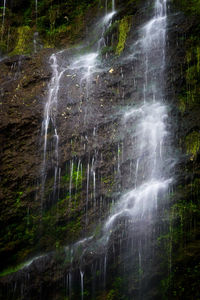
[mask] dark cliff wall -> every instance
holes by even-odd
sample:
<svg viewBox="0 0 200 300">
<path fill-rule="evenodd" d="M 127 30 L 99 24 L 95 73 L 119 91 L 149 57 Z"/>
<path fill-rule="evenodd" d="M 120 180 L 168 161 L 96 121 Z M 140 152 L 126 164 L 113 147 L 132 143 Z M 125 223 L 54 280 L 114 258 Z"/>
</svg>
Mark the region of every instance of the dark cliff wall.
<svg viewBox="0 0 200 300">
<path fill-rule="evenodd" d="M 170 231 L 167 237 L 163 237 L 163 242 L 166 238 L 168 244 L 166 251 L 171 251 L 171 259 L 169 262 L 172 272 L 163 282 L 163 288 L 168 289 L 168 298 L 173 299 L 195 299 L 199 297 L 198 292 L 198 287 L 200 278 L 199 235 L 200 229 L 199 216 L 199 207 L 200 203 L 199 192 L 199 160 L 200 124 L 199 120 L 200 108 L 200 92 L 199 85 L 200 81 L 199 64 L 199 48 L 200 44 L 199 25 L 199 1 L 171 1 L 171 17 L 169 17 L 168 56 L 168 99 L 171 104 L 172 128 L 177 154 L 177 163 L 175 167 L 175 172 L 176 184 L 171 196 L 170 224 Z"/>
<path fill-rule="evenodd" d="M 117 199 L 119 191 L 129 187 L 133 182 L 128 179 L 129 153 L 124 153 L 123 136 L 123 128 L 117 116 L 113 121 L 111 117 L 122 102 L 128 105 L 133 99 L 136 103 L 140 101 L 132 81 L 132 66 L 119 62 L 128 52 L 128 47 L 137 36 L 137 27 L 144 22 L 145 12 L 149 6 L 148 1 L 118 1 L 119 12 L 115 18 L 110 31 L 106 33 L 108 44 L 103 51 L 102 58 L 109 57 L 112 63 L 110 68 L 93 81 L 90 92 L 91 96 L 87 124 L 83 126 L 84 110 L 87 105 L 86 98 L 82 98 L 83 106 L 79 108 L 79 78 L 68 74 L 68 87 L 71 92 L 66 101 L 65 94 L 61 92 L 61 98 L 58 109 L 58 123 L 60 130 L 60 152 L 61 184 L 59 198 L 54 203 L 52 193 L 53 177 L 51 165 L 48 166 L 49 174 L 46 182 L 45 209 L 41 214 L 41 179 L 42 149 L 41 128 L 44 105 L 47 95 L 47 86 L 51 76 L 51 70 L 48 64 L 49 55 L 55 50 L 43 50 L 32 56 L 14 56 L 1 62 L 0 82 L 1 86 L 1 123 L 0 128 L 2 149 L 1 154 L 1 232 L 0 249 L 2 269 L 10 268 L 1 275 L 12 273 L 16 265 L 36 254 L 56 249 L 61 258 L 63 254 L 58 252 L 61 247 L 77 240 L 87 231 L 93 231 L 99 216 L 103 219 L 110 207 L 113 198 Z M 171 141 L 177 160 L 174 168 L 175 180 L 174 188 L 170 195 L 169 222 L 169 233 L 159 236 L 157 250 L 162 249 L 167 255 L 160 254 L 164 272 L 159 271 L 161 275 L 160 289 L 156 296 L 152 293 L 148 299 L 198 299 L 198 289 L 200 277 L 199 252 L 200 221 L 199 210 L 199 170 L 200 126 L 199 122 L 200 108 L 199 104 L 200 94 L 200 45 L 198 0 L 189 6 L 185 1 L 170 1 L 167 46 L 167 68 L 166 72 L 167 92 L 167 100 L 170 104 L 171 132 Z M 11 54 L 25 54 L 33 52 L 32 36 L 34 31 L 39 31 L 40 40 L 38 43 L 45 46 L 65 45 L 85 36 L 85 28 L 94 22 L 96 15 L 105 11 L 104 3 L 97 1 L 71 2 L 70 7 L 61 1 L 42 1 L 38 11 L 37 29 L 35 23 L 34 2 L 26 3 L 18 21 L 13 21 L 12 17 L 16 18 L 19 11 L 18 2 L 10 1 L 7 13 L 6 26 L 1 50 L 7 51 L 8 27 L 11 33 L 9 50 Z M 120 293 L 123 284 L 119 275 L 116 271 L 120 262 L 112 261 L 112 270 L 110 274 L 114 278 L 107 291 L 102 292 L 99 299 L 123 299 Z M 89 187 L 90 200 L 89 205 L 89 223 L 85 221 L 87 173 L 88 164 L 92 164 L 94 158 L 97 179 L 95 201 L 92 182 Z M 44 283 L 55 288 L 53 296 L 47 295 L 54 300 L 59 293 L 57 283 L 61 279 L 62 268 L 52 275 L 47 275 L 50 270 L 56 268 L 50 257 L 49 267 L 41 271 Z M 120 39 L 120 23 L 132 26 L 124 41 Z M 127 284 L 129 298 L 137 292 L 131 281 Z M 72 162 L 73 160 L 72 191 L 69 196 L 69 188 Z M 81 160 L 83 171 L 82 175 L 77 175 L 79 159 Z M 159 280 L 152 271 L 152 287 Z M 35 292 L 40 285 L 37 280 L 32 287 Z M 120 159 L 120 177 L 117 171 L 117 159 Z M 97 132 L 98 136 L 94 137 L 94 124 L 98 124 Z M 96 232 L 97 237 L 101 229 L 97 225 Z M 24 49 L 24 40 L 29 41 Z M 1 282 L 11 280 L 9 276 Z M 170 275 L 165 275 L 167 267 Z M 81 21 L 79 13 L 81 7 Z M 122 48 L 122 53 L 117 52 Z"/>
</svg>

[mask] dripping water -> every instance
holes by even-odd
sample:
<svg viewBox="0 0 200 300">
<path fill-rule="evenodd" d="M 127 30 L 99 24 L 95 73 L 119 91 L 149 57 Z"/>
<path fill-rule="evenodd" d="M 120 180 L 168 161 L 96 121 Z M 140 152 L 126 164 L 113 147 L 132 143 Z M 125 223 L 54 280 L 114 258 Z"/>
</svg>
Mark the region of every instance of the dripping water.
<svg viewBox="0 0 200 300">
<path fill-rule="evenodd" d="M 81 283 L 81 299 L 83 300 L 84 298 L 84 273 L 81 269 L 80 271 Z"/>
</svg>

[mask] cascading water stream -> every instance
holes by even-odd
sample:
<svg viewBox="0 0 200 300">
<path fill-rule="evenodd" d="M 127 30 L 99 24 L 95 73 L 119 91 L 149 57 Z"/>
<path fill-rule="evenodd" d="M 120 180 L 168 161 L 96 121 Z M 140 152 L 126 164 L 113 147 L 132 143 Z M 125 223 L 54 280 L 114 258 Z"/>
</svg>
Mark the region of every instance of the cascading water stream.
<svg viewBox="0 0 200 300">
<path fill-rule="evenodd" d="M 60 83 L 63 73 L 67 70 L 76 71 L 80 71 L 81 75 L 81 85 L 84 80 L 86 81 L 86 98 L 89 99 L 89 82 L 91 74 L 96 70 L 97 65 L 98 61 L 98 57 L 102 48 L 105 44 L 105 41 L 102 42 L 103 36 L 105 29 L 109 27 L 112 18 L 115 13 L 114 8 L 114 1 L 112 8 L 112 12 L 106 14 L 97 25 L 101 28 L 100 37 L 96 45 L 96 51 L 88 54 L 79 56 L 72 60 L 72 62 L 65 69 L 59 66 L 58 59 L 63 51 L 51 55 L 50 60 L 51 66 L 53 73 L 51 81 L 49 85 L 49 92 L 47 101 L 45 106 L 44 115 L 42 126 L 42 134 L 44 137 L 43 158 L 42 173 L 42 198 L 43 198 L 47 173 L 47 152 L 48 148 L 47 146 L 50 132 L 54 131 L 53 138 L 53 154 L 50 155 L 52 159 L 51 164 L 53 165 L 54 171 L 53 197 L 55 197 L 55 194 L 57 186 L 58 168 L 59 156 L 58 152 L 59 140 L 58 130 L 56 124 L 57 105 L 58 101 L 58 95 L 60 87 Z M 90 173 L 88 169 L 87 176 L 87 190 L 86 213 L 86 224 L 87 222 L 87 211 L 89 195 L 89 180 Z M 71 198 L 72 181 L 73 165 L 73 160 L 70 171 L 69 193 Z M 95 171 L 93 168 L 92 172 L 93 176 L 94 194 L 95 199 L 95 183 L 96 179 Z M 36 18 L 37 22 L 37 8 L 38 4 L 37 0 L 35 0 Z M 85 119 L 87 115 L 87 107 L 86 110 Z M 33 45 L 36 45 L 35 41 Z M 35 51 L 36 53 L 36 46 Z"/>
<path fill-rule="evenodd" d="M 166 0 L 155 0 L 154 16 L 142 29 L 141 39 L 139 41 L 141 54 L 145 57 L 144 66 L 144 83 L 143 104 L 140 108 L 129 110 L 124 116 L 123 122 L 126 124 L 138 118 L 137 124 L 137 148 L 138 157 L 136 161 L 135 180 L 135 188 L 127 193 L 121 198 L 114 211 L 110 216 L 105 225 L 105 234 L 110 231 L 119 218 L 126 216 L 136 219 L 140 219 L 152 215 L 157 208 L 157 204 L 158 195 L 163 191 L 167 190 L 169 184 L 172 179 L 166 179 L 163 170 L 165 166 L 165 162 L 162 156 L 162 146 L 167 133 L 165 124 L 167 116 L 167 111 L 166 107 L 163 103 L 164 93 L 164 88 L 165 50 L 166 12 Z"/>
</svg>

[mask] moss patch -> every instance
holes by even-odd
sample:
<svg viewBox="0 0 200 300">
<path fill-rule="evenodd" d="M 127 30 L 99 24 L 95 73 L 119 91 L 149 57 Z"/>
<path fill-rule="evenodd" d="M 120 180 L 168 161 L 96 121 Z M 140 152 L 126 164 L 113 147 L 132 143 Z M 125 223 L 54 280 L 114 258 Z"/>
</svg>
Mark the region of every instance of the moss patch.
<svg viewBox="0 0 200 300">
<path fill-rule="evenodd" d="M 193 37 L 192 37 L 186 41 L 190 46 L 186 53 L 185 59 L 186 67 L 185 75 L 184 76 L 186 85 L 184 89 L 183 90 L 181 95 L 179 95 L 179 109 L 183 114 L 186 110 L 194 108 L 197 105 L 199 105 L 200 85 L 200 75 L 199 77 L 200 69 L 200 50 L 199 41 L 198 41 Z"/>
<path fill-rule="evenodd" d="M 196 157 L 198 150 L 199 152 L 200 144 L 200 133 L 196 131 L 193 131 L 193 132 L 187 135 L 185 143 L 186 144 L 186 148 L 187 154 L 190 154 L 191 156 L 191 160 L 192 160 Z"/>
<path fill-rule="evenodd" d="M 21 263 L 23 264 L 20 264 L 16 266 L 10 267 L 6 269 L 0 273 L 0 277 L 3 277 L 9 275 L 18 271 L 22 269 L 25 265 L 25 263 Z"/>
<path fill-rule="evenodd" d="M 130 16 L 125 16 L 119 23 L 119 39 L 118 44 L 116 50 L 116 54 L 119 55 L 121 54 L 124 49 L 127 36 L 130 30 L 131 26 L 132 17 Z"/>
<path fill-rule="evenodd" d="M 15 47 L 15 48 L 11 54 L 13 55 L 26 54 L 30 53 L 31 52 L 32 44 L 32 31 L 30 27 L 28 26 L 21 26 L 23 27 L 19 27 L 17 31 L 18 33 L 18 38 L 17 43 Z"/>
</svg>

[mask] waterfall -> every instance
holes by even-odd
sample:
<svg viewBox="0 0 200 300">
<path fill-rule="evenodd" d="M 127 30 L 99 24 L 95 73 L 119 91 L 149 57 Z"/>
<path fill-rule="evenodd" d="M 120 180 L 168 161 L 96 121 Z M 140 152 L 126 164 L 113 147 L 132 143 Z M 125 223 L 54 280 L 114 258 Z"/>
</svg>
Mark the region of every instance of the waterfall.
<svg viewBox="0 0 200 300">
<path fill-rule="evenodd" d="M 166 12 L 166 0 L 155 0 L 154 16 L 148 23 L 144 25 L 141 31 L 141 37 L 139 41 L 139 48 L 134 48 L 135 51 L 140 50 L 140 56 L 145 58 L 142 66 L 144 75 L 143 82 L 143 99 L 141 99 L 142 104 L 140 107 L 131 109 L 125 113 L 123 122 L 127 124 L 131 121 L 137 119 L 137 150 L 138 156 L 136 161 L 135 180 L 135 187 L 124 195 L 122 196 L 115 209 L 108 219 L 105 224 L 105 233 L 110 232 L 113 227 L 120 218 L 125 217 L 130 217 L 136 220 L 152 216 L 156 210 L 158 205 L 158 195 L 163 192 L 166 191 L 171 180 L 170 178 L 165 178 L 163 171 L 165 167 L 165 160 L 162 156 L 163 151 L 162 146 L 167 134 L 166 125 L 167 113 L 167 109 L 163 102 L 164 96 L 164 82 L 165 60 L 165 37 L 167 17 Z"/>
<path fill-rule="evenodd" d="M 129 220 L 140 229 L 145 223 L 149 229 L 155 219 L 160 199 L 166 192 L 171 181 L 166 172 L 168 168 L 165 156 L 166 152 L 164 144 L 168 135 L 166 124 L 168 116 L 165 101 L 164 74 L 165 70 L 165 47 L 167 16 L 166 0 L 155 0 L 153 16 L 139 31 L 139 38 L 132 47 L 133 55 L 136 59 L 135 75 L 141 74 L 139 91 L 140 95 L 140 103 L 136 105 L 133 98 L 133 105 L 120 114 L 123 132 L 125 137 L 121 141 L 117 140 L 115 151 L 117 150 L 115 169 L 118 177 L 124 176 L 122 168 L 127 159 L 126 154 L 130 150 L 130 168 L 127 173 L 134 177 L 132 186 L 121 196 L 116 204 L 113 198 L 109 208 L 111 212 L 103 222 L 103 228 L 91 236 L 82 239 L 65 247 L 65 253 L 70 253 L 70 260 L 65 259 L 69 268 L 67 278 L 67 289 L 69 296 L 73 294 L 72 278 L 76 263 L 81 282 L 81 299 L 87 298 L 87 269 L 84 265 L 89 257 L 89 263 L 95 261 L 96 257 L 101 256 L 98 275 L 103 274 L 102 278 L 104 289 L 110 278 L 107 274 L 110 270 L 110 256 L 115 256 L 115 250 L 121 264 L 123 260 L 120 256 L 125 249 L 124 242 Z M 62 77 L 65 71 L 69 71 L 68 76 L 73 78 L 73 87 L 77 86 L 74 79 L 77 76 L 81 83 L 85 82 L 85 88 L 81 92 L 85 92 L 86 106 L 90 95 L 90 79 L 94 73 L 98 73 L 100 68 L 99 54 L 105 45 L 104 35 L 105 29 L 109 27 L 115 10 L 115 1 L 112 1 L 112 12 L 105 15 L 100 22 L 102 26 L 101 31 L 91 53 L 72 57 L 65 69 L 59 64 L 62 52 L 51 55 L 50 60 L 52 71 L 52 78 L 48 87 L 48 97 L 45 107 L 42 128 L 42 135 L 44 139 L 42 174 L 42 193 L 44 193 L 46 179 L 49 168 L 49 163 L 54 172 L 53 192 L 54 198 L 58 187 L 58 195 L 60 190 L 61 169 L 59 167 L 59 131 L 56 120 L 60 86 Z M 74 184 L 77 192 L 79 183 L 79 176 L 83 177 L 84 167 L 85 162 L 85 201 L 82 209 L 85 214 L 86 229 L 91 222 L 90 217 L 91 202 L 93 198 L 95 210 L 99 201 L 100 216 L 106 211 L 102 201 L 108 201 L 102 192 L 98 200 L 98 178 L 104 176 L 103 172 L 99 175 L 97 167 L 98 159 L 90 150 L 87 159 L 84 157 L 87 147 L 85 143 L 89 136 L 86 131 L 83 150 L 83 157 L 78 157 L 78 163 L 76 167 L 76 159 L 73 155 L 70 160 L 69 195 L 69 199 L 72 200 Z M 136 248 L 136 265 L 139 271 L 138 285 L 139 293 L 143 287 L 142 269 L 145 265 L 145 260 L 149 258 L 144 250 L 149 247 L 148 240 L 152 238 L 147 231 L 144 240 L 135 238 L 136 244 L 132 243 L 131 249 Z M 126 69 L 120 66 L 120 78 L 125 79 Z M 127 145 L 134 144 L 135 149 L 127 149 L 126 137 L 131 141 Z M 109 244 L 112 234 L 116 234 L 114 242 Z M 92 136 L 96 136 L 96 129 L 100 127 L 93 127 Z M 137 86 L 137 80 L 132 78 L 133 87 Z M 101 164 L 106 151 L 101 154 Z M 103 81 L 110 72 L 105 72 Z M 34 258 L 26 267 L 38 259 Z M 74 179 L 74 171 L 78 172 Z M 134 130 L 132 130 L 131 124 L 134 124 Z M 118 182 L 118 187 L 123 186 Z"/>
</svg>

